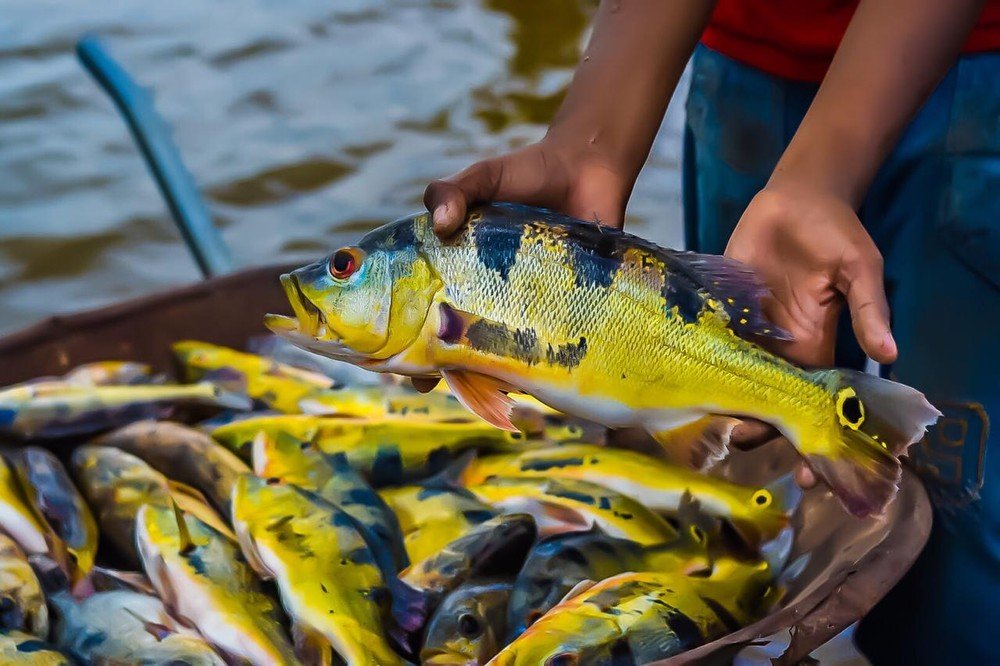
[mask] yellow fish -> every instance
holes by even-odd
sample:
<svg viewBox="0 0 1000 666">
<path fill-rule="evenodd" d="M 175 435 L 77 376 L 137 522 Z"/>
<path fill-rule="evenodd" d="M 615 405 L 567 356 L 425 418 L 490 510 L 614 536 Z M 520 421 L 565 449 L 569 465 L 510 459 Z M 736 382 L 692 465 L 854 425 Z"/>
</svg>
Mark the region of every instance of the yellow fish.
<svg viewBox="0 0 1000 666">
<path fill-rule="evenodd" d="M 28 500 L 51 529 L 63 542 L 72 562 L 75 577 L 85 577 L 93 567 L 98 547 L 98 528 L 90 509 L 77 489 L 60 461 L 48 450 L 38 447 L 24 447 L 18 451 L 14 467 Z"/>
<path fill-rule="evenodd" d="M 93 441 L 95 445 L 117 447 L 138 457 L 155 469 L 185 484 L 192 486 L 205 495 L 217 510 L 228 517 L 232 489 L 240 475 L 251 473 L 250 468 L 236 456 L 204 433 L 181 424 L 167 421 L 147 421 L 137 422 L 111 432 Z"/>
<path fill-rule="evenodd" d="M 64 570 L 68 563 L 64 561 L 64 546 L 45 521 L 29 502 L 14 470 L 2 456 L 0 456 L 0 529 L 14 539 L 17 543 L 28 555 L 46 554 L 63 565 Z"/>
<path fill-rule="evenodd" d="M 505 450 L 513 443 L 521 441 L 521 434 L 505 432 L 485 423 L 445 423 L 397 418 L 361 419 L 290 415 L 250 418 L 222 426 L 212 431 L 212 437 L 237 454 L 249 458 L 254 440 L 262 433 L 271 440 L 283 437 L 312 444 L 319 450 L 330 455 L 344 453 L 353 467 L 367 476 L 375 487 L 396 484 L 436 473 L 461 453 L 470 449 Z"/>
<path fill-rule="evenodd" d="M 785 435 L 851 512 L 859 516 L 880 512 L 895 494 L 901 470 L 898 458 L 940 415 L 918 391 L 877 377 L 845 370 L 802 370 L 765 350 L 752 339 L 784 335 L 764 318 L 759 301 L 766 292 L 749 268 L 726 258 L 666 250 L 635 236 L 538 209 L 505 203 L 473 207 L 463 232 L 443 242 L 435 236 L 429 214 L 413 215 L 375 230 L 354 245 L 281 278 L 296 317 L 268 316 L 267 326 L 301 347 L 369 369 L 421 377 L 441 376 L 464 405 L 498 427 L 511 428 L 512 390 L 527 393 L 560 411 L 614 427 L 642 427 L 653 435 L 673 458 L 700 469 L 725 456 L 735 418 L 752 417 L 770 423 Z"/>
<path fill-rule="evenodd" d="M 49 631 L 49 622 L 47 605 L 38 579 L 21 548 L 7 535 L 0 533 L 0 613 L 0 633 L 5 634 L 15 631 L 27 632 L 37 638 L 47 638 Z"/>
<path fill-rule="evenodd" d="M 574 479 L 554 479 L 534 477 L 491 477 L 482 483 L 468 486 L 468 490 L 479 499 L 504 512 L 522 512 L 533 516 L 542 534 L 549 533 L 548 521 L 555 520 L 551 532 L 566 531 L 566 525 L 577 530 L 596 524 L 611 536 L 623 538 L 645 545 L 658 544 L 673 541 L 677 538 L 677 531 L 663 518 L 632 498 L 599 485 Z"/>
<path fill-rule="evenodd" d="M 116 547 L 118 556 L 124 558 L 129 565 L 137 568 L 141 565 L 135 547 L 135 519 L 140 508 L 146 504 L 168 508 L 175 504 L 183 510 L 208 524 L 234 542 L 235 536 L 219 516 L 195 490 L 171 481 L 137 457 L 118 448 L 86 445 L 75 449 L 72 458 L 73 473 L 82 492 L 94 510 L 103 535 Z"/>
<path fill-rule="evenodd" d="M 383 489 L 378 493 L 396 515 L 403 534 L 406 551 L 411 561 L 419 562 L 441 551 L 446 545 L 469 531 L 475 526 L 495 517 L 498 513 L 464 489 L 444 486 L 410 485 Z"/>
<path fill-rule="evenodd" d="M 703 475 L 640 453 L 622 449 L 582 444 L 568 444 L 559 447 L 485 456 L 471 460 L 461 473 L 460 480 L 466 487 L 481 484 L 493 477 L 524 477 L 580 480 L 607 488 L 632 498 L 654 511 L 677 513 L 686 494 L 694 498 L 705 513 L 728 520 L 748 542 L 755 545 L 775 536 L 788 524 L 789 517 L 801 494 L 790 478 L 783 478 L 768 487 L 750 487 Z"/>
<path fill-rule="evenodd" d="M 263 479 L 248 475 L 238 480 L 233 495 L 233 522 L 244 554 L 260 575 L 276 581 L 284 607 L 296 624 L 296 631 L 311 638 L 313 642 L 328 645 L 349 664 L 403 665 L 403 660 L 391 648 L 382 629 L 389 595 L 387 584 L 364 539 L 348 516 L 316 495 L 287 484 L 269 484 Z"/>
<path fill-rule="evenodd" d="M 204 342 L 186 340 L 173 343 L 172 350 L 182 370 L 184 380 L 189 382 L 208 381 L 233 390 L 244 392 L 252 398 L 261 401 L 269 407 L 287 413 L 300 413 L 299 402 L 304 398 L 333 386 L 334 381 L 326 375 L 277 362 L 268 358 Z"/>
<path fill-rule="evenodd" d="M 322 498 L 338 507 L 356 520 L 385 575 L 394 576 L 409 564 L 403 536 L 397 517 L 385 502 L 350 464 L 344 454 L 326 455 L 312 446 L 287 437 L 280 436 L 273 440 L 260 433 L 253 447 L 253 467 L 257 476 L 268 479 L 279 479 L 315 493 Z"/>
<path fill-rule="evenodd" d="M 160 507 L 146 504 L 140 510 L 136 519 L 136 539 L 144 570 L 157 593 L 176 616 L 196 628 L 216 650 L 233 660 L 263 666 L 297 663 L 291 643 L 284 634 L 277 602 L 265 593 L 257 576 L 240 556 L 239 546 L 206 524 L 174 507 Z"/>
<path fill-rule="evenodd" d="M 65 437 L 89 434 L 144 418 L 161 418 L 178 405 L 202 405 L 224 409 L 247 410 L 251 404 L 245 396 L 229 393 L 208 382 L 189 385 L 98 385 L 72 384 L 57 380 L 17 385 L 0 390 L 0 433 L 5 432 L 24 437 Z"/>
<path fill-rule="evenodd" d="M 578 592 L 550 610 L 488 663 L 494 666 L 609 663 L 646 664 L 671 657 L 737 630 L 759 618 L 776 599 L 770 569 L 765 562 L 745 563 L 730 560 L 718 566 L 708 578 L 692 577 L 677 573 L 643 572 L 619 574 Z"/>
</svg>

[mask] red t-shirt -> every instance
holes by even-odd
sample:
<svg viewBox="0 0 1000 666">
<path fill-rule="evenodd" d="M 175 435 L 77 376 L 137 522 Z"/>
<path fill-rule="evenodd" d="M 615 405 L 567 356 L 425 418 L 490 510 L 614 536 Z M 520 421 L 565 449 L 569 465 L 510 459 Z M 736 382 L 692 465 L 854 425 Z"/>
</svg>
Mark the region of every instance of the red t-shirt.
<svg viewBox="0 0 1000 666">
<path fill-rule="evenodd" d="M 790 79 L 817 82 L 822 80 L 855 10 L 859 0 L 720 0 L 701 39 L 705 45 L 728 56 L 772 74 Z M 963 52 L 1000 51 L 1000 0 L 989 0 L 963 48 Z"/>
</svg>

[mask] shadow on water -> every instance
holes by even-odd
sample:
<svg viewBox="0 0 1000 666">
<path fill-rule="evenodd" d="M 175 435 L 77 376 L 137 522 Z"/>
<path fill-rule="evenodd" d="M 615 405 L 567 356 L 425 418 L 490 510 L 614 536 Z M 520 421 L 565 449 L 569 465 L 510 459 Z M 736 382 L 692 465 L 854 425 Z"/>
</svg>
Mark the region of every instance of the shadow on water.
<svg viewBox="0 0 1000 666">
<path fill-rule="evenodd" d="M 192 281 L 199 277 L 119 117 L 74 59 L 73 44 L 84 32 L 96 32 L 137 79 L 156 90 L 156 102 L 240 265 L 311 258 L 380 224 L 419 208 L 425 182 L 461 168 L 473 160 L 539 139 L 564 94 L 587 33 L 595 0 L 346 0 L 336 3 L 278 3 L 268 0 L 83 3 L 55 0 L 5 3 L 5 21 L 0 22 L 0 330 L 10 330 L 47 315 L 86 308 Z M 630 207 L 630 229 L 664 242 L 678 239 L 677 122 L 663 131 Z"/>
</svg>

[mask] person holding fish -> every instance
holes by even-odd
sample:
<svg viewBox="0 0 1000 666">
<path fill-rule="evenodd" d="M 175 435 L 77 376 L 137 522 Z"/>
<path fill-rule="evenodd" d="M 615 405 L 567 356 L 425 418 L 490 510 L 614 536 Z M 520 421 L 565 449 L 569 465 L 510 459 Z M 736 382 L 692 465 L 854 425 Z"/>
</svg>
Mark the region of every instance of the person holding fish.
<svg viewBox="0 0 1000 666">
<path fill-rule="evenodd" d="M 993 651 L 981 620 L 997 616 L 1000 582 L 1000 504 L 995 479 L 998 454 L 989 444 L 989 414 L 1000 410 L 1000 388 L 991 354 L 1000 326 L 1000 230 L 996 197 L 1000 180 L 1000 1 L 840 0 L 821 2 L 737 0 L 677 2 L 613 0 L 600 3 L 592 37 L 561 107 L 542 141 L 477 164 L 428 186 L 424 197 L 437 234 L 446 239 L 460 228 L 473 202 L 510 201 L 535 205 L 621 229 L 631 188 L 646 158 L 672 92 L 693 52 L 684 141 L 684 201 L 687 247 L 700 253 L 723 253 L 752 267 L 772 292 L 764 307 L 768 318 L 789 335 L 760 338 L 769 349 L 806 367 L 863 367 L 867 356 L 894 378 L 925 391 L 945 417 L 908 454 L 925 478 L 936 506 L 936 523 L 929 545 L 910 574 L 861 626 L 861 645 L 876 663 L 987 663 Z M 737 426 L 733 440 L 753 440 L 761 430 L 751 424 Z M 798 477 L 805 486 L 816 480 L 812 463 Z M 437 380 L 416 379 L 425 387 Z"/>
</svg>

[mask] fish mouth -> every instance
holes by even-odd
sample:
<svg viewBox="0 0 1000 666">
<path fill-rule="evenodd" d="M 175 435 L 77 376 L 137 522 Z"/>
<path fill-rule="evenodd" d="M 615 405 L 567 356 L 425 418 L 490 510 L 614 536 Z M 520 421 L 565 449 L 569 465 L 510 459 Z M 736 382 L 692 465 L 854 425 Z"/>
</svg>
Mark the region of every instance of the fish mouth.
<svg viewBox="0 0 1000 666">
<path fill-rule="evenodd" d="M 475 666 L 478 661 L 460 653 L 452 652 L 444 649 L 436 648 L 428 648 L 420 652 L 420 662 L 425 665 L 429 664 L 459 666 Z"/>
<path fill-rule="evenodd" d="M 321 311 L 303 294 L 298 278 L 293 274 L 283 274 L 280 278 L 281 283 L 293 311 L 293 317 L 281 315 L 269 314 L 265 315 L 265 325 L 274 332 L 280 335 L 298 334 L 318 339 L 325 337 L 327 330 L 327 323 Z"/>
</svg>

